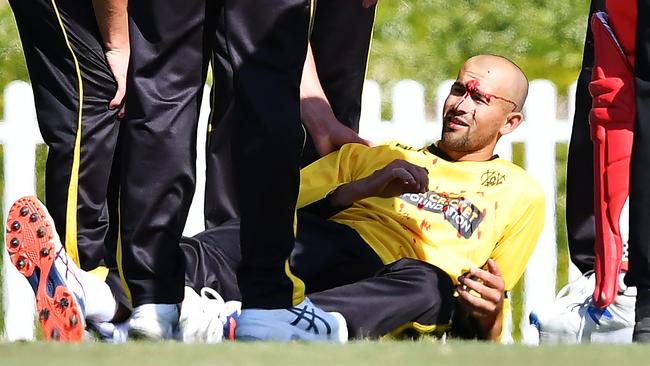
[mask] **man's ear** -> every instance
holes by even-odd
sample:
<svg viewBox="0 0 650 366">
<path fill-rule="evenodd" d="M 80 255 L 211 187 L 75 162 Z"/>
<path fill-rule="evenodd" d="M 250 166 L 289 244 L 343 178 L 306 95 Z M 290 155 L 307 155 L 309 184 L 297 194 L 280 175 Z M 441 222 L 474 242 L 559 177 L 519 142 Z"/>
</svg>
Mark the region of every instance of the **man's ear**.
<svg viewBox="0 0 650 366">
<path fill-rule="evenodd" d="M 502 127 L 501 127 L 499 131 L 501 136 L 506 135 L 512 132 L 522 123 L 523 119 L 523 114 L 520 112 L 512 112 L 507 115 L 506 120 Z"/>
</svg>

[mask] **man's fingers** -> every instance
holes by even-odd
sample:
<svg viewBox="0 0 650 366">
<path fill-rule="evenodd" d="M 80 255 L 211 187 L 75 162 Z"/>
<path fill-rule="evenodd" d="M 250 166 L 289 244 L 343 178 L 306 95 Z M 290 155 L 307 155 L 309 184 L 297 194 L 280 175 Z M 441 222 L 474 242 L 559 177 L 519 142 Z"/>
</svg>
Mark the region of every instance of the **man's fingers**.
<svg viewBox="0 0 650 366">
<path fill-rule="evenodd" d="M 490 258 L 487 263 L 488 265 L 488 271 L 494 275 L 500 277 L 502 277 L 502 275 L 499 268 L 494 260 Z"/>
<path fill-rule="evenodd" d="M 400 159 L 393 161 L 390 165 L 391 177 L 400 179 L 408 186 L 410 192 L 417 193 L 423 193 L 427 191 L 429 182 L 428 173 L 427 169 Z"/>
<path fill-rule="evenodd" d="M 499 301 L 501 291 L 487 286 L 480 281 L 464 276 L 460 276 L 459 281 L 463 289 L 471 290 L 475 291 L 478 295 L 487 300 L 493 302 Z"/>
<path fill-rule="evenodd" d="M 487 300 L 476 296 L 472 294 L 469 290 L 465 289 L 460 285 L 457 290 L 459 301 L 461 305 L 466 311 L 472 315 L 477 316 L 483 316 L 490 313 L 494 309 L 494 304 Z"/>
<path fill-rule="evenodd" d="M 119 81 L 118 79 L 117 85 L 117 89 L 115 94 L 113 98 L 109 103 L 109 108 L 111 109 L 115 109 L 121 106 L 122 105 L 126 90 L 125 85 L 125 81 Z"/>
<path fill-rule="evenodd" d="M 376 145 L 373 141 L 359 137 L 361 143 L 367 146 L 372 147 L 376 146 Z"/>
<path fill-rule="evenodd" d="M 123 118 L 125 113 L 124 100 L 125 92 L 123 88 L 118 87 L 116 94 L 113 99 L 109 102 L 109 109 L 114 109 L 119 108 L 118 114 L 118 118 Z"/>
<path fill-rule="evenodd" d="M 416 189 L 421 193 L 427 192 L 428 188 L 428 172 L 425 168 L 412 164 L 407 164 L 405 167 L 414 178 L 416 181 L 417 185 Z"/>
<path fill-rule="evenodd" d="M 126 105 L 122 104 L 122 108 L 121 106 L 119 113 L 118 111 L 118 118 L 120 119 L 124 118 L 125 114 L 125 106 Z"/>
<path fill-rule="evenodd" d="M 411 185 L 415 185 L 416 181 L 415 177 L 411 174 L 411 172 L 404 168 L 400 167 L 398 168 L 393 168 L 391 172 L 393 178 L 397 178 L 403 180 L 406 184 Z"/>
<path fill-rule="evenodd" d="M 119 107 L 121 105 L 124 95 L 122 92 L 121 96 L 118 92 L 114 97 L 109 103 L 109 108 L 111 109 L 115 109 Z"/>
<path fill-rule="evenodd" d="M 500 272 L 498 275 L 481 269 L 475 268 L 471 268 L 469 272 L 470 275 L 482 281 L 482 283 L 491 288 L 500 289 L 498 290 L 503 290 L 504 286 L 504 282 L 502 277 L 500 276 Z"/>
</svg>

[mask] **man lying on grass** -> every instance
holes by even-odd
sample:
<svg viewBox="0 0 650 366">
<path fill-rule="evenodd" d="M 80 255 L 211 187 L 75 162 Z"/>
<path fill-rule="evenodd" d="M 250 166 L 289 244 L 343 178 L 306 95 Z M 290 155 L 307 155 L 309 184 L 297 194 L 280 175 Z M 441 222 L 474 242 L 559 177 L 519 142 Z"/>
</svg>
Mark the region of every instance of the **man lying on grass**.
<svg viewBox="0 0 650 366">
<path fill-rule="evenodd" d="M 447 328 L 457 303 L 482 339 L 498 340 L 502 332 L 504 295 L 519 281 L 544 223 L 544 194 L 538 183 L 519 167 L 494 155 L 494 148 L 499 138 L 513 131 L 522 121 L 521 109 L 526 97 L 528 85 L 525 75 L 515 64 L 500 56 L 481 55 L 470 58 L 462 67 L 445 103 L 441 140 L 427 148 L 417 149 L 397 144 L 373 147 L 351 143 L 306 167 L 301 174 L 297 244 L 290 258 L 291 271 L 304 281 L 308 300 L 330 313 L 316 314 L 310 308 L 282 310 L 271 319 L 260 317 L 259 322 L 273 322 L 283 336 L 277 340 L 310 339 L 310 333 L 327 334 L 332 341 L 344 341 L 348 338 L 374 338 L 396 332 L 436 333 Z M 199 290 L 207 286 L 202 298 L 188 288 L 182 305 L 177 337 L 186 340 L 220 341 L 224 332 L 230 336 L 235 323 L 231 306 L 221 306 L 224 300 L 239 300 L 235 273 L 240 256 L 238 222 L 233 222 L 181 241 L 187 264 L 187 286 Z M 247 329 L 237 329 L 235 334 L 242 339 L 254 339 L 255 325 L 248 324 Z M 86 304 L 86 318 L 93 324 L 93 313 Z M 106 286 L 103 297 L 110 302 L 113 298 Z"/>
</svg>

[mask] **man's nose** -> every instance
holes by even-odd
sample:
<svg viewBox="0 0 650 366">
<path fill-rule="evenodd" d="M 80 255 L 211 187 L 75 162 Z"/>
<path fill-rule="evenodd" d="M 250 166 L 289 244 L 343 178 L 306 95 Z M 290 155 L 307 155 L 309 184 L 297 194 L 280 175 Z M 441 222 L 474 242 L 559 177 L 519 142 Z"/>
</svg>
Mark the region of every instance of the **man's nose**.
<svg viewBox="0 0 650 366">
<path fill-rule="evenodd" d="M 469 93 L 466 92 L 464 95 L 460 96 L 454 105 L 454 110 L 456 110 L 460 112 L 468 112 L 471 108 L 471 98 L 469 98 Z"/>
</svg>

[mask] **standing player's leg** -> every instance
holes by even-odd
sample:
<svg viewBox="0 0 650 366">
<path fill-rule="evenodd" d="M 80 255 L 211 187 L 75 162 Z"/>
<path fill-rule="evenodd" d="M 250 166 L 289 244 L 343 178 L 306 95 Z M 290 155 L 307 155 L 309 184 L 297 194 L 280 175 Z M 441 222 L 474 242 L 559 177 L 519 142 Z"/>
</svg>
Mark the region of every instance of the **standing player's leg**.
<svg viewBox="0 0 650 366">
<path fill-rule="evenodd" d="M 592 0 L 591 5 L 584 48 L 582 68 L 577 83 L 575 107 L 567 165 L 567 186 L 566 203 L 567 209 L 566 220 L 569 250 L 572 262 L 579 268 L 582 273 L 593 270 L 595 257 L 594 250 L 595 235 L 594 218 L 593 163 L 593 147 L 590 135 L 589 118 L 592 102 L 588 87 L 591 77 L 594 60 L 593 38 L 589 19 L 597 12 L 605 9 L 605 0 Z"/>
<path fill-rule="evenodd" d="M 59 1 L 31 0 L 10 2 L 16 18 L 31 79 L 40 131 L 49 149 L 46 170 L 46 197 L 55 225 L 72 259 L 83 268 L 90 270 L 104 264 L 105 250 L 105 237 L 109 222 L 106 205 L 106 194 L 110 169 L 118 131 L 117 110 L 109 110 L 109 102 L 116 93 L 116 83 L 105 59 L 102 39 L 96 23 L 92 5 L 63 0 Z"/>
<path fill-rule="evenodd" d="M 233 69 L 227 37 L 224 10 L 222 5 L 216 13 L 215 24 L 216 29 L 213 47 L 212 65 L 213 85 L 211 92 L 211 109 L 206 140 L 206 172 L 204 210 L 205 225 L 206 229 L 214 228 L 229 220 L 240 217 L 239 203 L 236 195 L 232 162 L 234 128 L 239 123 L 233 97 Z"/>
<path fill-rule="evenodd" d="M 637 7 L 638 17 L 637 22 L 635 64 L 635 79 L 637 112 L 630 170 L 630 198 L 629 213 L 630 221 L 629 244 L 629 271 L 626 277 L 626 281 L 629 285 L 637 286 L 636 317 L 636 323 L 633 337 L 636 342 L 650 342 L 650 244 L 648 240 L 650 233 L 648 225 L 650 218 L 650 172 L 648 168 L 650 164 L 650 146 L 647 142 L 650 137 L 650 21 L 648 15 L 650 11 L 650 1 L 644 0 L 637 0 Z"/>
<path fill-rule="evenodd" d="M 594 323 L 594 319 L 598 320 L 599 309 L 592 309 L 593 317 L 580 313 L 576 304 L 588 303 L 595 290 L 595 277 L 594 273 L 596 232 L 594 221 L 594 161 L 593 146 L 590 133 L 589 116 L 592 106 L 592 98 L 588 90 L 594 64 L 594 46 L 590 20 L 594 13 L 605 10 L 605 1 L 593 0 L 591 4 L 583 57 L 582 69 L 578 80 L 574 120 L 569 150 L 567 172 L 567 225 L 569 249 L 572 261 L 584 275 L 562 289 L 553 305 L 542 309 L 536 309 L 531 315 L 531 322 L 536 325 L 540 332 L 540 343 L 576 343 L 590 340 L 603 334 L 603 340 L 609 342 L 625 341 L 629 334 L 629 305 L 634 295 L 629 291 L 622 292 L 610 311 L 616 316 L 603 320 L 600 326 Z M 622 337 L 612 338 L 607 332 L 620 331 L 625 333 Z"/>
<path fill-rule="evenodd" d="M 178 244 L 193 195 L 195 182 L 196 130 L 212 35 L 206 16 L 210 2 L 203 0 L 165 1 L 140 0 L 129 2 L 130 28 L 132 54 L 128 80 L 129 88 L 126 103 L 127 109 L 120 133 L 120 205 L 119 210 L 121 243 L 117 249 L 118 264 L 134 309 L 130 324 L 132 335 L 158 339 L 171 337 L 173 328 L 178 319 L 177 304 L 183 300 L 184 260 Z"/>
<path fill-rule="evenodd" d="M 346 338 L 344 321 L 339 314 L 326 313 L 312 305 L 304 296 L 304 283 L 290 272 L 288 259 L 294 245 L 294 221 L 299 182 L 300 157 L 306 134 L 300 124 L 299 85 L 306 53 L 310 3 L 303 0 L 286 0 L 261 3 L 257 1 L 238 0 L 225 2 L 226 35 L 234 76 L 234 107 L 238 120 L 234 135 L 233 165 L 241 212 L 241 248 L 242 258 L 237 276 L 242 298 L 242 311 L 236 336 L 245 339 L 265 339 L 288 340 L 292 339 L 341 341 Z M 297 306 L 329 320 L 332 328 L 328 331 L 303 324 L 292 324 Z"/>
</svg>

